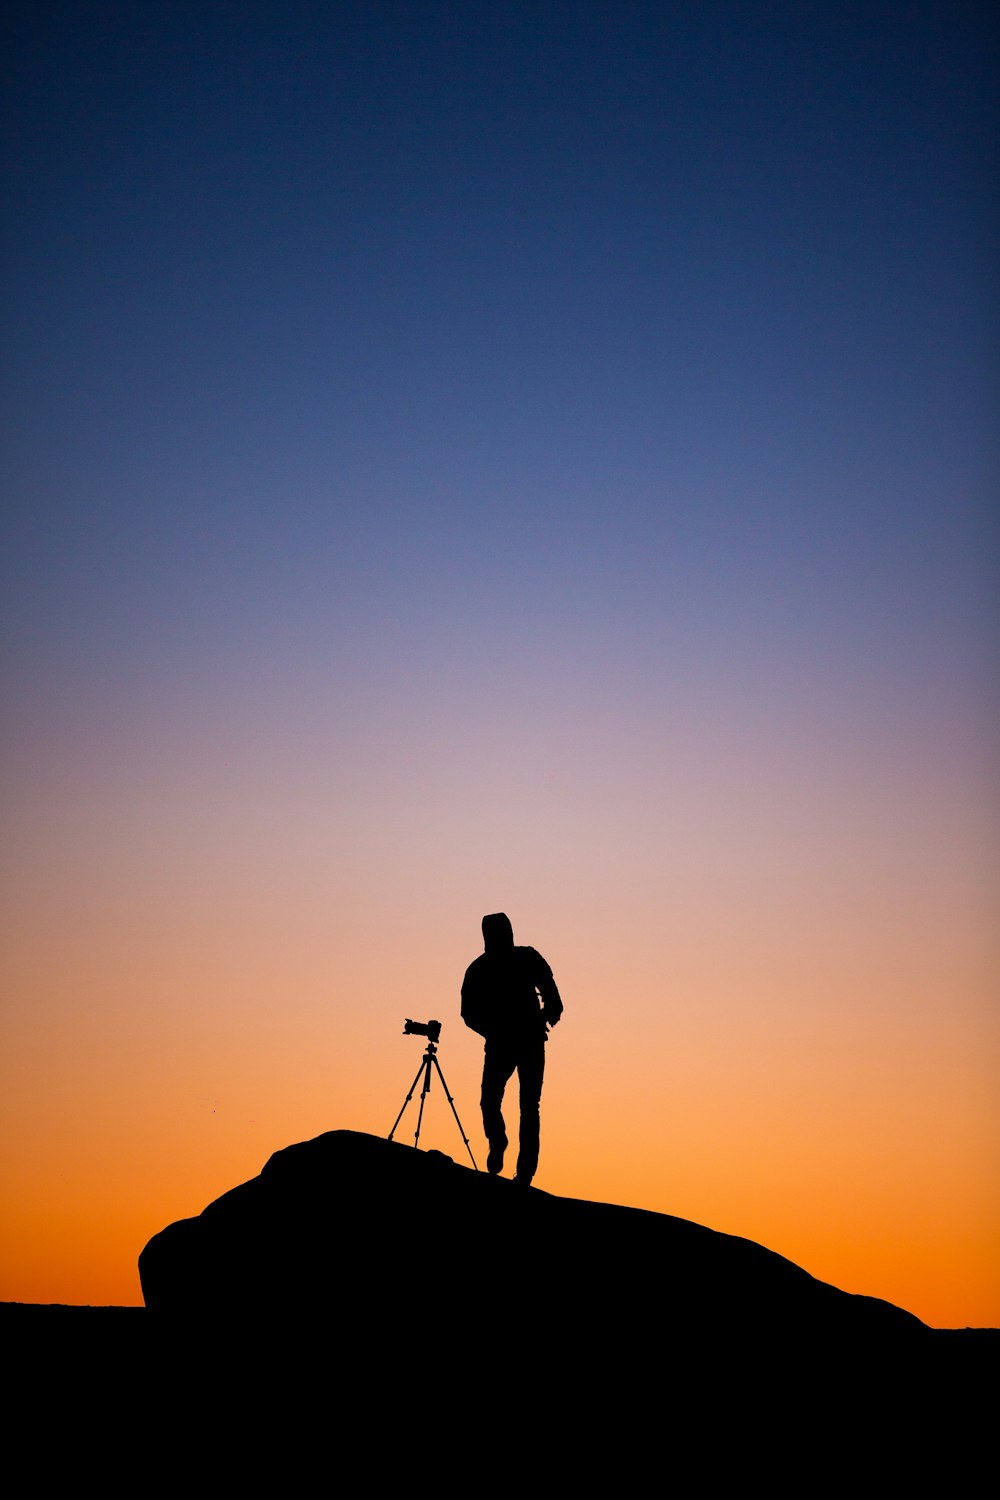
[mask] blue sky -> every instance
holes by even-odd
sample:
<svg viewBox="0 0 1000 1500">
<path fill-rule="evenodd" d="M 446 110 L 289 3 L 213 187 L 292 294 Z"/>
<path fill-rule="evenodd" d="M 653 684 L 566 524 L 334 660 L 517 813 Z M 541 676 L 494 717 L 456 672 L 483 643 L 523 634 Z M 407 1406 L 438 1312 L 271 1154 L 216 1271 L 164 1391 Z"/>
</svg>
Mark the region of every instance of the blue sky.
<svg viewBox="0 0 1000 1500">
<path fill-rule="evenodd" d="M 800 625 L 799 592 L 831 594 L 827 607 L 892 627 L 937 592 L 969 592 L 967 627 L 981 630 L 995 346 L 989 195 L 994 143 L 987 30 L 980 7 L 526 6 L 179 6 L 15 9 L 8 417 L 18 616 L 66 569 L 86 611 L 127 624 L 130 592 L 149 589 L 156 614 L 232 607 L 244 629 L 240 595 L 328 577 L 331 602 L 374 567 L 393 595 L 429 585 L 458 593 L 492 567 L 550 603 L 595 587 L 597 609 L 656 593 L 678 571 L 725 595 L 774 587 Z"/>
</svg>

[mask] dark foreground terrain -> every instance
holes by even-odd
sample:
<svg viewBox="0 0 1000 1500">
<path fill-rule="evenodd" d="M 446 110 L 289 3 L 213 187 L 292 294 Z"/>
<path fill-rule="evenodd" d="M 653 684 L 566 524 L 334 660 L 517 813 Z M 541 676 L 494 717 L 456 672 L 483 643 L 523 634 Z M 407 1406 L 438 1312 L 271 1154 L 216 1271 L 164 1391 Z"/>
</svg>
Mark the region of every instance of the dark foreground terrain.
<svg viewBox="0 0 1000 1500">
<path fill-rule="evenodd" d="M 443 1155 L 340 1130 L 274 1154 L 258 1177 L 154 1237 L 139 1256 L 145 1309 L 0 1306 L 5 1364 L 14 1377 L 12 1432 L 50 1479 L 88 1473 L 96 1455 L 112 1491 L 160 1477 L 232 1484 L 338 1484 L 363 1465 L 366 1485 L 579 1484 L 685 1481 L 685 1487 L 755 1480 L 797 1494 L 840 1474 L 859 1488 L 935 1471 L 954 1483 L 987 1451 L 1000 1373 L 1000 1331 L 935 1331 L 890 1303 L 840 1292 L 759 1245 L 665 1215 L 559 1198 L 461 1167 Z"/>
</svg>

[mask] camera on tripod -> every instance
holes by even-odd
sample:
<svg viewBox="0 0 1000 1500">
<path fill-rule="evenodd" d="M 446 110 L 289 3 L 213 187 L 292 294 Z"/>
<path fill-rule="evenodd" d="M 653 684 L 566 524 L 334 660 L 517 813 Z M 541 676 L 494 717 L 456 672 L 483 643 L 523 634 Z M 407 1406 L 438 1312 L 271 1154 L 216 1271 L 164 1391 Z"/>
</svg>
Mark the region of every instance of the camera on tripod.
<svg viewBox="0 0 1000 1500">
<path fill-rule="evenodd" d="M 441 1029 L 441 1022 L 437 1020 L 431 1020 L 425 1023 L 417 1022 L 407 1018 L 404 1027 L 404 1035 L 415 1035 L 426 1036 L 431 1043 L 437 1043 L 440 1037 Z"/>
<path fill-rule="evenodd" d="M 417 1035 L 428 1039 L 422 1062 L 388 1137 L 392 1142 L 397 1128 L 418 1084 L 422 1081 L 422 1085 L 414 1143 L 414 1148 L 418 1148 L 425 1103 L 430 1089 L 433 1073 L 436 1072 L 475 1170 L 479 1170 L 444 1077 L 437 1055 L 436 1045 L 440 1038 L 442 1023 L 435 1019 L 424 1022 L 418 1022 L 406 1017 L 403 1035 Z"/>
</svg>

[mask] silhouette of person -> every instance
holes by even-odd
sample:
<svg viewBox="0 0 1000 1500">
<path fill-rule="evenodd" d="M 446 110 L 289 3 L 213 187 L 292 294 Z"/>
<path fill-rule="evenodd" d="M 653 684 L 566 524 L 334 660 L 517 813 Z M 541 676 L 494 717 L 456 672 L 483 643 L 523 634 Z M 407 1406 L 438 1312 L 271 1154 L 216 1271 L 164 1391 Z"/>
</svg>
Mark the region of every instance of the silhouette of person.
<svg viewBox="0 0 1000 1500">
<path fill-rule="evenodd" d="M 493 1175 L 501 1171 L 508 1142 L 502 1108 L 505 1087 L 516 1068 L 520 1095 L 519 1153 L 514 1181 L 526 1186 L 533 1180 L 539 1152 L 539 1108 L 548 1028 L 557 1024 L 564 1008 L 549 965 L 534 948 L 514 945 L 511 922 L 504 913 L 495 913 L 482 917 L 484 951 L 466 970 L 461 993 L 461 1014 L 465 1024 L 485 1038 L 481 1104 L 484 1129 L 489 1146 L 487 1169 Z"/>
</svg>

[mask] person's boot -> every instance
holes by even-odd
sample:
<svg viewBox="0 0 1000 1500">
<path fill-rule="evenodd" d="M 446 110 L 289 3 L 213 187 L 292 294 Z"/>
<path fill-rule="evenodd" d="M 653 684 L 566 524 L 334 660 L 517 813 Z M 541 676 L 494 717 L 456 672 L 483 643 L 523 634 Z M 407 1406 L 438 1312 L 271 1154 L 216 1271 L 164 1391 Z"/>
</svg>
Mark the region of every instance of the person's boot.
<svg viewBox="0 0 1000 1500">
<path fill-rule="evenodd" d="M 521 1186 L 526 1187 L 530 1185 L 537 1169 L 539 1151 L 537 1137 L 529 1135 L 526 1140 L 522 1139 L 520 1147 L 513 1180 Z"/>
<path fill-rule="evenodd" d="M 493 1139 L 489 1143 L 489 1151 L 487 1159 L 487 1172 L 492 1175 L 498 1175 L 503 1168 L 504 1155 L 508 1142 L 506 1136 Z"/>
</svg>

